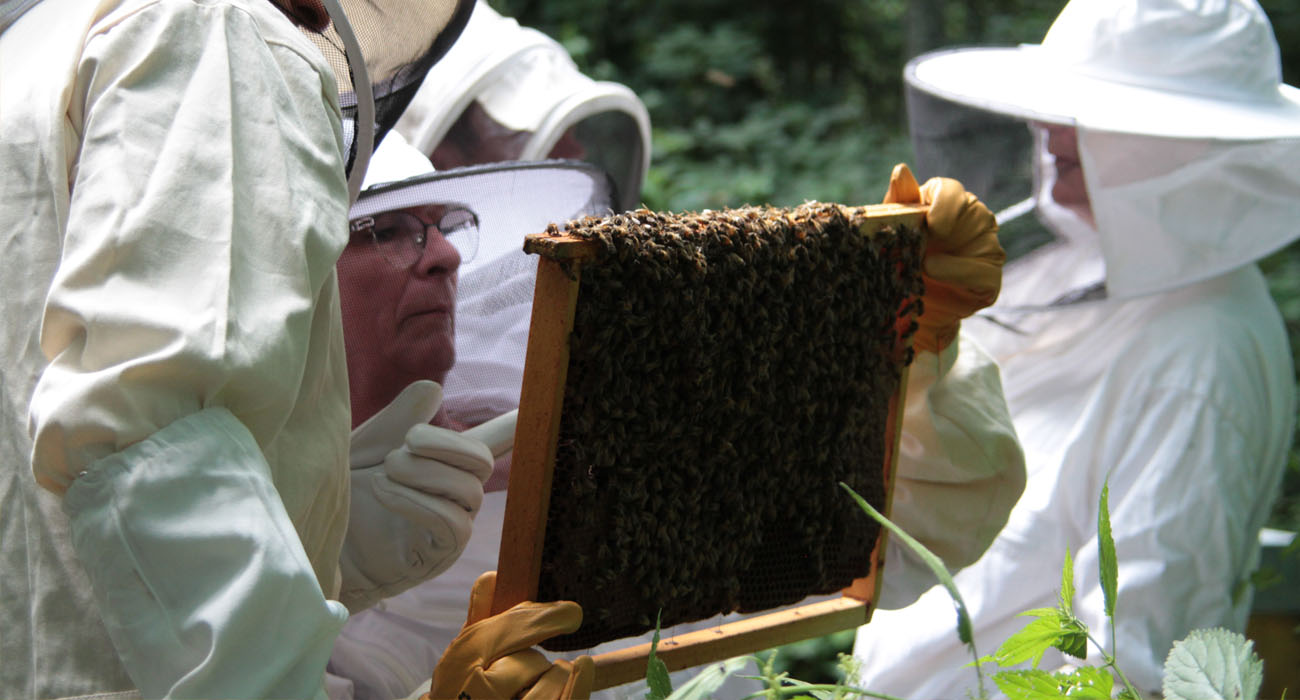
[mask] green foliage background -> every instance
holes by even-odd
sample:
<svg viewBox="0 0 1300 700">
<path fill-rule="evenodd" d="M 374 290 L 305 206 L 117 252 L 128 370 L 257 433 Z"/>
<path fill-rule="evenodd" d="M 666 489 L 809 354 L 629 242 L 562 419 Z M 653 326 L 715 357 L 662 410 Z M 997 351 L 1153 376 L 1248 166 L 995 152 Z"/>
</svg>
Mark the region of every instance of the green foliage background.
<svg viewBox="0 0 1300 700">
<path fill-rule="evenodd" d="M 560 40 L 588 76 L 624 83 L 637 92 L 650 110 L 653 127 L 653 159 L 642 197 L 646 207 L 676 211 L 748 204 L 794 205 L 809 199 L 855 203 L 880 201 L 894 163 L 911 161 L 902 100 L 901 69 L 909 56 L 941 46 L 1038 42 L 1063 4 L 1062 0 L 751 0 L 622 0 L 489 0 L 495 9 Z M 1262 263 L 1287 323 L 1294 352 L 1300 353 L 1300 245 L 1292 245 Z M 1260 0 L 1273 23 L 1282 53 L 1284 81 L 1300 86 L 1300 4 L 1292 0 Z M 1300 446 L 1293 448 L 1284 487 L 1270 525 L 1300 529 Z M 823 649 L 813 649 L 792 663 L 834 664 Z M 814 642 L 840 648 L 850 636 Z"/>
</svg>

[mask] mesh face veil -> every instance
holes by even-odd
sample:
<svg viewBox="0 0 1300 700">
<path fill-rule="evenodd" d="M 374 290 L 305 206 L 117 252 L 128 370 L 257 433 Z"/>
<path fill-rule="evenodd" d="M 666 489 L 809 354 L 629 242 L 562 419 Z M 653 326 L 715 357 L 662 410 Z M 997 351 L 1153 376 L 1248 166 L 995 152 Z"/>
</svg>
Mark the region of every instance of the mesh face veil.
<svg viewBox="0 0 1300 700">
<path fill-rule="evenodd" d="M 651 154 L 649 114 L 641 100 L 626 86 L 608 81 L 596 81 L 584 75 L 559 43 L 535 29 L 524 27 L 480 2 L 466 27 L 463 36 L 429 75 L 395 128 L 441 169 L 484 163 L 516 160 L 573 159 L 596 164 L 609 174 L 615 187 L 617 209 L 636 208 Z"/>
<path fill-rule="evenodd" d="M 342 113 L 349 182 L 353 200 L 357 198 L 370 153 L 401 115 L 430 69 L 448 50 L 461 34 L 474 7 L 474 0 L 322 0 L 332 22 L 322 31 L 302 30 L 322 52 L 334 70 Z"/>
<path fill-rule="evenodd" d="M 522 251 L 524 235 L 543 232 L 548 224 L 609 211 L 613 203 L 610 179 L 597 167 L 574 161 L 540 161 L 470 166 L 388 182 L 365 190 L 350 212 L 354 234 L 339 260 L 338 268 L 354 426 L 388 403 L 413 380 L 431 379 L 444 384 L 444 407 L 449 417 L 472 425 L 517 407 L 537 262 Z M 401 242 L 404 265 L 393 265 L 392 254 L 365 231 L 365 221 L 386 222 L 396 214 L 419 221 L 427 236 L 415 256 L 410 238 Z M 472 257 L 457 242 L 468 244 L 467 215 L 473 218 L 477 234 Z M 454 230 L 442 233 L 443 224 Z"/>
</svg>

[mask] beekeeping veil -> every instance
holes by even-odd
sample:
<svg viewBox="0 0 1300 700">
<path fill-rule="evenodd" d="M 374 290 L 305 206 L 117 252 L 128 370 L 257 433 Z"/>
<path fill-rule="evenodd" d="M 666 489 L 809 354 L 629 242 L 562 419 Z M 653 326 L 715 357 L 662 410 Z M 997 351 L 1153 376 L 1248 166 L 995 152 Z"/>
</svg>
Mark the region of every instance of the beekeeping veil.
<svg viewBox="0 0 1300 700">
<path fill-rule="evenodd" d="M 454 342 L 455 363 L 445 375 L 443 406 L 451 418 L 473 425 L 517 407 L 537 264 L 537 259 L 522 252 L 525 235 L 544 232 L 548 224 L 610 210 L 613 190 L 607 175 L 594 165 L 577 161 L 552 160 L 484 164 L 432 172 L 427 158 L 404 143 L 399 133 L 391 132 L 377 152 L 367 186 L 349 214 L 354 224 L 383 213 L 437 205 L 473 213 L 475 239 L 472 249 L 462 248 L 455 293 Z M 399 283 L 361 287 L 345 282 L 354 275 L 349 266 L 363 264 L 355 234 L 339 261 L 345 333 L 364 324 L 354 323 L 357 315 L 385 318 L 419 305 L 399 281 L 411 271 L 381 265 L 373 267 L 395 277 Z M 348 339 L 349 373 L 400 378 L 376 390 L 389 401 L 406 386 L 410 376 L 384 371 L 394 353 L 374 343 Z M 430 352 L 424 378 L 436 378 L 443 359 Z M 359 367 L 368 363 L 381 365 L 378 371 Z M 358 346 L 370 347 L 363 355 L 352 352 Z M 471 231 L 451 232 L 450 241 Z M 354 423 L 366 417 L 354 415 Z"/>
<path fill-rule="evenodd" d="M 1281 82 L 1279 49 L 1267 17 L 1254 0 L 1071 0 L 1039 45 L 937 51 L 913 59 L 905 68 L 907 105 L 919 177 L 939 175 L 957 178 L 999 213 L 1005 245 L 1014 256 L 1049 240 L 1091 241 L 1096 250 L 1098 278 L 1086 297 L 1124 298 L 1163 291 L 1221 274 L 1267 255 L 1300 236 L 1300 91 Z M 1045 148 L 1045 124 L 1075 126 L 1083 175 L 1095 225 L 1052 201 L 1053 159 Z"/>
<path fill-rule="evenodd" d="M 275 4 L 296 20 L 325 56 L 335 73 L 342 115 L 350 194 L 356 200 L 371 152 L 405 109 L 426 73 L 442 57 L 461 34 L 473 9 L 473 0 L 274 0 Z M 328 13 L 331 22 L 313 21 L 313 11 L 320 2 Z"/>
<path fill-rule="evenodd" d="M 650 159 L 650 124 L 646 107 L 627 86 L 607 81 L 596 81 L 582 74 L 560 44 L 538 31 L 521 26 L 479 2 L 461 39 L 428 75 L 397 127 L 413 146 L 430 155 L 438 168 L 501 161 L 564 158 L 588 161 L 606 171 L 614 183 L 617 209 L 632 209 L 640 202 L 640 192 Z"/>
</svg>

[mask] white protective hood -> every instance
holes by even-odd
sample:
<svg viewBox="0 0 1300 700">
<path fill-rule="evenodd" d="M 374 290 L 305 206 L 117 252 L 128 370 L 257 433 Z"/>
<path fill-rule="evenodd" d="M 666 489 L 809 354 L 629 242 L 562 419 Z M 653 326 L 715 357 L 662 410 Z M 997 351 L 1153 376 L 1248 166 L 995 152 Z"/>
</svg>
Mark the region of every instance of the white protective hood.
<svg viewBox="0 0 1300 700">
<path fill-rule="evenodd" d="M 1040 45 L 939 51 L 913 59 L 904 71 L 909 90 L 925 96 L 908 104 L 953 104 L 958 110 L 973 108 L 1029 123 L 1073 125 L 1105 269 L 1106 296 L 1113 299 L 1156 293 L 1215 276 L 1257 260 L 1287 245 L 1300 233 L 1300 90 L 1281 83 L 1278 47 L 1267 17 L 1253 0 L 1076 0 L 1067 5 Z M 1051 185 L 1042 174 L 1051 168 L 1035 167 L 1033 196 L 1040 218 L 1059 236 L 1072 224 L 1044 205 Z M 1051 165 L 1040 138 L 1034 139 L 1036 165 Z M 917 169 L 924 175 L 963 176 L 958 172 Z M 1027 170 L 1010 162 L 1001 168 L 1007 176 Z M 929 115 L 929 125 L 944 121 Z"/>
<path fill-rule="evenodd" d="M 1109 297 L 1124 298 L 1162 291 L 1217 276 L 1265 257 L 1300 237 L 1300 138 L 1277 141 L 1227 141 L 1207 139 L 1159 139 L 1078 128 L 1081 159 L 1106 268 Z"/>
<path fill-rule="evenodd" d="M 626 210 L 637 206 L 651 153 L 649 112 L 641 101 L 627 86 L 607 81 L 595 81 L 580 72 L 563 47 L 549 36 L 502 16 L 480 1 L 476 6 L 462 37 L 428 74 L 395 128 L 414 146 L 429 156 L 444 140 L 467 109 L 477 102 L 497 124 L 522 138 L 512 143 L 510 152 L 466 161 L 457 165 L 510 160 L 535 160 L 560 157 L 584 159 L 606 170 L 617 189 L 617 206 Z M 573 131 L 582 142 L 585 155 L 552 154 L 559 141 Z"/>
</svg>

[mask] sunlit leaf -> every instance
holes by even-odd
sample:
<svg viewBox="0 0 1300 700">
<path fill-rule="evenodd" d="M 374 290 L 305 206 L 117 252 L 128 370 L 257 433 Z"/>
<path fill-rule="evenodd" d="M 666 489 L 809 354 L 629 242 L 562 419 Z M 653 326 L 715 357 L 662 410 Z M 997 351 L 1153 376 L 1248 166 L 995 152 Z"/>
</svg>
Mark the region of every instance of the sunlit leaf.
<svg viewBox="0 0 1300 700">
<path fill-rule="evenodd" d="M 1065 615 L 1073 616 L 1072 602 L 1074 596 L 1073 571 L 1073 563 L 1069 549 L 1067 548 L 1062 569 L 1061 587 L 1058 593 L 1058 599 L 1060 608 Z"/>
<path fill-rule="evenodd" d="M 994 674 L 994 680 L 1000 690 L 1011 700 L 1059 700 L 1063 698 L 1076 698 L 1080 700 L 1110 700 L 1113 687 L 1114 679 L 1106 670 L 1093 667 L 1081 667 L 1069 673 L 1055 673 L 1039 670 L 1005 671 Z"/>
<path fill-rule="evenodd" d="M 655 629 L 652 637 L 648 660 L 646 678 L 648 689 L 645 700 L 666 700 L 672 693 L 671 680 L 666 666 L 656 653 L 657 647 L 660 640 L 660 617 L 657 616 Z"/>
<path fill-rule="evenodd" d="M 1039 670 L 1023 670 L 1021 671 L 1004 671 L 993 674 L 993 679 L 999 690 L 1011 700 L 1057 700 L 1062 697 L 1057 681 L 1048 672 Z"/>
<path fill-rule="evenodd" d="M 730 676 L 745 666 L 748 662 L 748 657 L 738 657 L 707 666 L 669 696 L 667 700 L 706 700 L 712 696 Z"/>
<path fill-rule="evenodd" d="M 1117 558 L 1115 546 L 1112 534 L 1108 509 L 1108 482 L 1103 485 L 1100 498 L 1098 517 L 1099 563 L 1100 582 L 1103 590 L 1104 598 L 1105 613 L 1108 618 L 1113 618 L 1114 614 L 1117 592 Z"/>
<path fill-rule="evenodd" d="M 1253 643 L 1241 635 L 1222 628 L 1195 630 L 1184 639 L 1175 643 L 1166 660 L 1164 667 L 1163 691 L 1167 700 L 1253 700 L 1257 697 L 1263 674 L 1263 663 L 1253 651 Z"/>
<path fill-rule="evenodd" d="M 1061 617 L 1059 611 L 1045 608 L 1033 611 L 1038 618 L 1004 641 L 991 656 L 993 661 L 1004 667 L 1016 665 L 1031 660 L 1036 668 L 1045 651 L 1057 644 L 1061 637 Z"/>
<path fill-rule="evenodd" d="M 913 551 L 937 577 L 954 602 L 957 612 L 957 635 L 964 644 L 970 645 L 973 641 L 973 632 L 968 611 L 952 578 L 943 562 L 925 547 L 880 513 L 846 484 L 842 482 L 840 484 L 855 500 L 861 508 Z"/>
<path fill-rule="evenodd" d="M 1111 700 L 1114 683 L 1114 677 L 1107 670 L 1094 667 L 1081 667 L 1068 674 L 1057 674 L 1057 678 L 1063 690 L 1064 696 L 1070 698 L 1079 698 L 1085 700 Z"/>
</svg>

